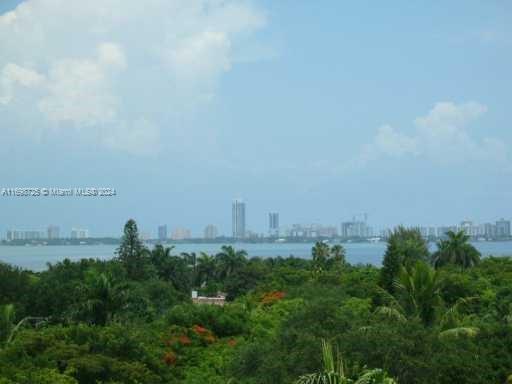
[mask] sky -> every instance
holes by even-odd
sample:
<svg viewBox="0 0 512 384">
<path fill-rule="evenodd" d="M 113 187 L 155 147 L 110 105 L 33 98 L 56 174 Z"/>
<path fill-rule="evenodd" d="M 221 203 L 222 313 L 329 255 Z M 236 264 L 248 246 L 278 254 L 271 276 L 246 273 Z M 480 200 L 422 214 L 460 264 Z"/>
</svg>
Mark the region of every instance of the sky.
<svg viewBox="0 0 512 384">
<path fill-rule="evenodd" d="M 477 223 L 512 217 L 511 201 L 512 173 L 512 96 L 512 3 L 505 1 L 398 2 L 391 3 L 322 1 L 132 0 L 0 0 L 0 188 L 31 187 L 115 187 L 116 197 L 0 197 L 0 234 L 10 228 L 43 230 L 50 224 L 57 224 L 65 234 L 74 226 L 88 228 L 93 236 L 118 235 L 127 218 L 135 218 L 142 230 L 155 235 L 158 224 L 189 228 L 199 237 L 207 224 L 216 224 L 222 234 L 231 234 L 231 200 L 241 197 L 246 202 L 247 228 L 266 233 L 269 211 L 279 211 L 281 224 L 318 223 L 337 225 L 364 211 L 375 228 L 398 225 L 444 225 L 470 219 Z"/>
</svg>

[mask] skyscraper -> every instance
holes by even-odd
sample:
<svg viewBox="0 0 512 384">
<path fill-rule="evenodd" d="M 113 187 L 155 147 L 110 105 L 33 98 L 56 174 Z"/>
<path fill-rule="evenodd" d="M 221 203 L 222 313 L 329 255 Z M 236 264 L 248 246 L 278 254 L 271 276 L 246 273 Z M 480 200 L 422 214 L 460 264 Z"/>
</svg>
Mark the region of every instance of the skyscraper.
<svg viewBox="0 0 512 384">
<path fill-rule="evenodd" d="M 89 237 L 89 233 L 88 229 L 76 228 L 72 228 L 71 233 L 71 239 L 85 239 Z"/>
<path fill-rule="evenodd" d="M 232 208 L 232 224 L 233 238 L 237 239 L 241 239 L 245 237 L 245 204 L 241 199 L 237 199 L 233 201 Z"/>
<path fill-rule="evenodd" d="M 167 240 L 167 225 L 162 225 L 158 226 L 158 240 L 162 242 Z"/>
<path fill-rule="evenodd" d="M 218 236 L 218 231 L 216 226 L 214 225 L 210 224 L 206 226 L 204 230 L 204 238 L 207 239 L 216 239 Z"/>
<path fill-rule="evenodd" d="M 191 231 L 188 229 L 179 227 L 173 230 L 171 237 L 173 240 L 183 240 L 190 239 L 191 237 Z"/>
<path fill-rule="evenodd" d="M 60 235 L 60 229 L 59 227 L 54 225 L 50 225 L 47 229 L 47 237 L 49 240 L 58 239 L 59 239 Z"/>
<path fill-rule="evenodd" d="M 502 238 L 510 237 L 511 235 L 511 222 L 502 218 L 502 219 L 497 221 L 496 224 L 496 233 L 497 237 Z"/>
<path fill-rule="evenodd" d="M 275 212 L 270 212 L 269 215 L 269 236 L 278 236 L 279 234 L 279 213 Z"/>
</svg>

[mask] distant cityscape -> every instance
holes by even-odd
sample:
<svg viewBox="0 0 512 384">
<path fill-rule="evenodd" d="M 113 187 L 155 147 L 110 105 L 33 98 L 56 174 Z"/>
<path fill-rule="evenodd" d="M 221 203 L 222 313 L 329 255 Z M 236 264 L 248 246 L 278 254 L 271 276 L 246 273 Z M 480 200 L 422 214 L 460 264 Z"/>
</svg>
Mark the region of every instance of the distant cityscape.
<svg viewBox="0 0 512 384">
<path fill-rule="evenodd" d="M 386 240 L 394 228 L 386 228 L 376 231 L 368 222 L 368 215 L 365 213 L 353 216 L 351 220 L 342 222 L 338 225 L 308 224 L 295 223 L 289 226 L 280 226 L 280 213 L 273 211 L 268 213 L 268 227 L 266 233 L 259 233 L 246 229 L 246 203 L 241 199 L 234 199 L 231 209 L 232 221 L 232 231 L 231 236 L 222 235 L 215 224 L 207 224 L 200 236 L 193 236 L 191 230 L 183 227 L 176 227 L 169 231 L 167 223 L 157 226 L 156 236 L 143 230 L 139 233 L 142 240 L 158 242 L 199 240 L 204 241 L 278 241 L 300 241 L 320 239 L 333 239 L 343 241 L 377 241 Z M 456 225 L 444 226 L 415 226 L 424 238 L 433 241 L 445 237 L 448 231 L 463 231 L 474 240 L 486 241 L 511 239 L 511 221 L 502 218 L 497 221 L 477 224 L 469 220 L 465 220 Z M 52 224 L 48 226 L 46 230 L 26 230 L 8 229 L 4 243 L 53 242 L 66 239 L 80 242 L 91 238 L 88 229 L 75 227 L 67 234 L 61 233 L 60 227 Z"/>
</svg>

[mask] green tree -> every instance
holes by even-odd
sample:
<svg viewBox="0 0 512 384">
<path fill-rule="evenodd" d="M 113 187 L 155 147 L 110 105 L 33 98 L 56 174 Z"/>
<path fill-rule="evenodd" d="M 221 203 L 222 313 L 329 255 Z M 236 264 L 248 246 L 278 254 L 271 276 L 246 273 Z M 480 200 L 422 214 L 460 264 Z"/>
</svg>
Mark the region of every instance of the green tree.
<svg viewBox="0 0 512 384">
<path fill-rule="evenodd" d="M 410 229 L 400 226 L 393 231 L 387 242 L 387 248 L 384 256 L 379 283 L 381 287 L 387 290 L 388 292 L 393 293 L 395 289 L 394 285 L 394 281 L 398 275 L 400 268 L 404 265 L 412 265 L 417 261 L 423 261 L 427 262 L 429 259 L 429 254 L 428 245 L 418 229 Z"/>
<path fill-rule="evenodd" d="M 129 219 L 124 227 L 124 234 L 122 238 L 121 243 L 117 251 L 118 257 L 124 266 L 126 270 L 128 277 L 135 280 L 141 280 L 146 277 L 145 271 L 148 252 L 139 237 L 137 225 L 133 219 Z"/>
<path fill-rule="evenodd" d="M 448 239 L 439 241 L 437 245 L 438 249 L 433 255 L 433 263 L 436 268 L 449 264 L 458 265 L 462 271 L 474 266 L 480 262 L 481 253 L 472 245 L 469 242 L 470 237 L 463 231 L 454 232 L 449 230 L 447 233 Z"/>
<path fill-rule="evenodd" d="M 152 264 L 155 268 L 159 278 L 165 280 L 170 280 L 170 273 L 168 269 L 169 260 L 172 256 L 171 252 L 175 246 L 169 247 L 165 247 L 161 244 L 157 244 L 150 252 L 150 260 Z"/>
<path fill-rule="evenodd" d="M 380 369 L 366 370 L 364 371 L 354 379 L 349 377 L 346 372 L 346 369 L 339 353 L 333 353 L 332 345 L 323 341 L 322 342 L 323 371 L 317 373 L 302 375 L 296 382 L 296 384 L 371 384 L 393 384 L 397 383 L 393 379 L 388 377 L 386 373 Z"/>
<path fill-rule="evenodd" d="M 201 252 L 200 256 L 197 261 L 197 267 L 196 280 L 195 282 L 196 286 L 202 286 L 214 279 L 216 270 L 216 264 L 215 257 L 204 252 Z"/>
<path fill-rule="evenodd" d="M 189 293 L 192 284 L 193 276 L 193 271 L 190 270 L 187 259 L 183 257 L 173 256 L 171 252 L 174 247 L 164 247 L 161 245 L 156 245 L 150 254 L 150 259 L 152 264 L 155 268 L 158 276 L 161 280 L 171 282 L 175 289 L 184 293 Z"/>
<path fill-rule="evenodd" d="M 14 305 L 10 304 L 0 306 L 0 344 L 8 340 L 14 327 L 15 315 Z"/>
<path fill-rule="evenodd" d="M 181 255 L 184 259 L 186 261 L 187 265 L 191 267 L 195 270 L 197 265 L 197 254 L 194 252 L 182 252 Z"/>
<path fill-rule="evenodd" d="M 346 261 L 346 253 L 345 249 L 342 245 L 338 244 L 332 246 L 330 256 L 330 261 L 333 266 L 338 267 L 345 265 Z"/>
<path fill-rule="evenodd" d="M 235 250 L 235 248 L 231 246 L 222 246 L 220 251 L 216 256 L 217 272 L 220 279 L 223 280 L 230 276 L 237 270 L 241 268 L 246 263 L 247 259 L 247 252 L 244 250 Z"/>
<path fill-rule="evenodd" d="M 86 273 L 84 284 L 82 286 L 82 292 L 84 300 L 81 304 L 78 312 L 80 317 L 87 320 L 93 324 L 98 325 L 104 325 L 111 320 L 115 313 L 121 309 L 126 300 L 126 286 L 116 283 L 110 274 L 106 273 L 99 273 L 95 270 L 91 270 Z"/>
<path fill-rule="evenodd" d="M 331 251 L 329 245 L 323 242 L 316 242 L 312 249 L 313 268 L 317 271 L 320 271 L 328 269 L 328 263 L 330 256 Z"/>
<path fill-rule="evenodd" d="M 399 275 L 394 283 L 397 293 L 402 300 L 406 312 L 412 316 L 420 318 L 425 325 L 432 325 L 435 320 L 436 309 L 442 304 L 441 293 L 441 282 L 436 271 L 424 262 L 418 262 L 411 268 L 401 267 Z"/>
</svg>

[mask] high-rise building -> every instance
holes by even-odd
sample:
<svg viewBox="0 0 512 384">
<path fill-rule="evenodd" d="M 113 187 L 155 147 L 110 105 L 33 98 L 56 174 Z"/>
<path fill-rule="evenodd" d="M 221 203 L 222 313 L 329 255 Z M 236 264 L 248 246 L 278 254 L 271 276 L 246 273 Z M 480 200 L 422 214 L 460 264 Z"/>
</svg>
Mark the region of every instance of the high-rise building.
<svg viewBox="0 0 512 384">
<path fill-rule="evenodd" d="M 183 228 L 176 228 L 172 233 L 171 238 L 174 240 L 181 240 L 190 239 L 191 237 L 191 232 L 189 229 Z"/>
<path fill-rule="evenodd" d="M 269 236 L 279 236 L 279 213 L 275 212 L 270 212 L 269 215 Z"/>
<path fill-rule="evenodd" d="M 496 238 L 496 233 L 497 233 L 496 229 L 497 229 L 495 224 L 490 223 L 486 223 L 482 225 L 483 227 L 481 231 L 482 231 L 482 235 L 486 237 L 488 239 L 492 239 Z"/>
<path fill-rule="evenodd" d="M 89 237 L 89 231 L 86 229 L 76 228 L 72 228 L 71 233 L 71 239 L 84 239 Z"/>
<path fill-rule="evenodd" d="M 478 236 L 479 232 L 479 230 L 478 226 L 474 225 L 472 221 L 466 220 L 467 221 L 462 221 L 459 227 L 459 230 L 463 231 L 467 235 L 473 237 L 474 237 Z"/>
<path fill-rule="evenodd" d="M 285 235 L 288 237 L 311 238 L 330 237 L 328 238 L 335 237 L 339 234 L 336 226 L 327 226 L 316 224 L 293 224 L 291 228 L 284 231 Z"/>
<path fill-rule="evenodd" d="M 60 229 L 59 227 L 54 225 L 50 225 L 47 229 L 47 238 L 50 240 L 59 239 L 60 237 Z"/>
<path fill-rule="evenodd" d="M 511 222 L 502 218 L 501 220 L 496 221 L 496 236 L 500 238 L 510 237 L 511 235 Z"/>
<path fill-rule="evenodd" d="M 162 225 L 158 226 L 158 240 L 162 242 L 167 240 L 167 225 Z"/>
<path fill-rule="evenodd" d="M 446 238 L 449 231 L 456 232 L 457 232 L 458 228 L 457 226 L 441 226 L 437 228 L 437 237 L 442 238 Z"/>
<path fill-rule="evenodd" d="M 232 228 L 233 238 L 237 239 L 241 239 L 245 237 L 246 225 L 245 207 L 245 203 L 239 199 L 233 200 L 232 209 Z"/>
<path fill-rule="evenodd" d="M 367 225 L 365 221 L 352 221 L 350 222 L 345 222 L 341 224 L 341 237 L 346 238 L 365 238 L 370 237 L 374 234 L 372 228 Z"/>
<path fill-rule="evenodd" d="M 14 230 L 8 230 L 7 233 L 7 239 L 8 241 L 21 240 L 25 240 L 25 233 L 24 231 Z"/>
<path fill-rule="evenodd" d="M 204 238 L 207 239 L 216 239 L 218 236 L 218 231 L 216 226 L 212 224 L 210 224 L 206 226 L 204 230 Z"/>
</svg>

